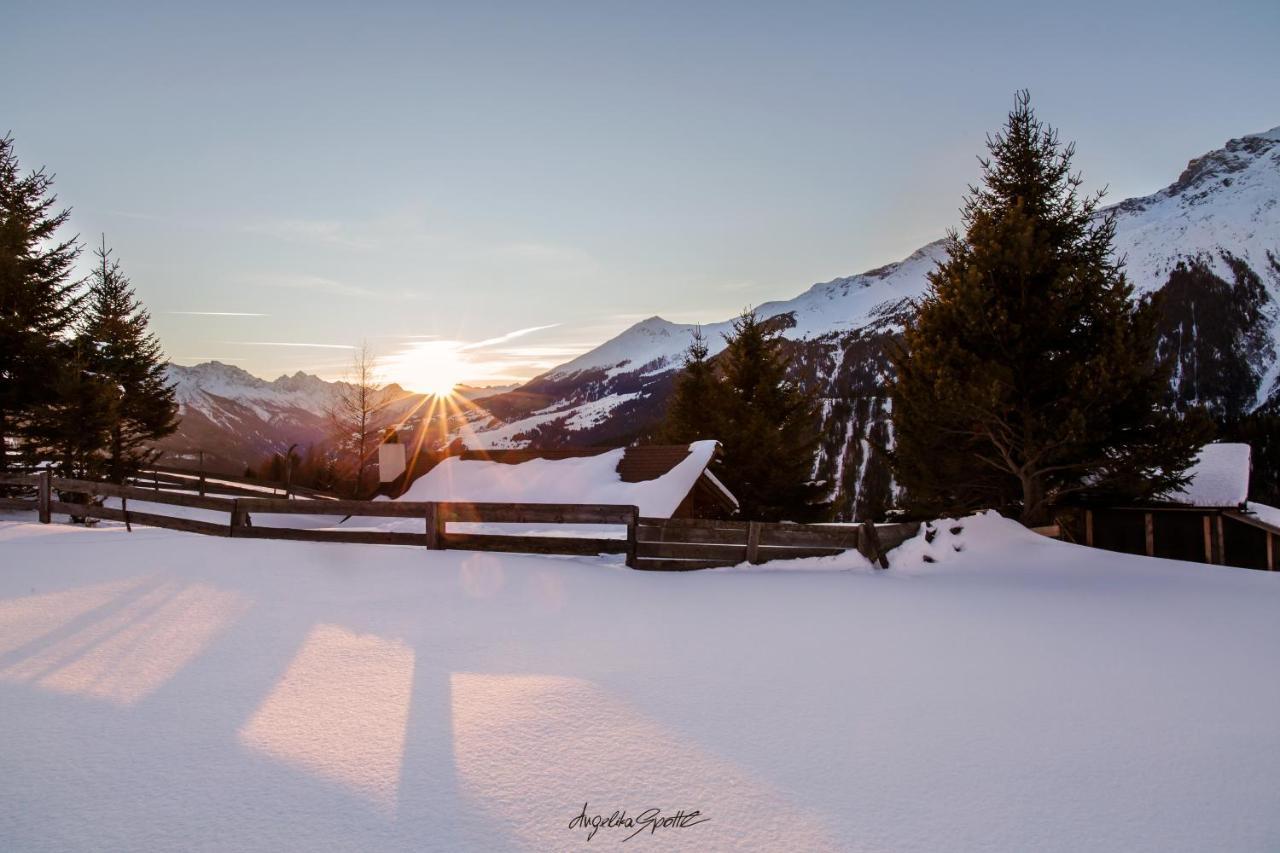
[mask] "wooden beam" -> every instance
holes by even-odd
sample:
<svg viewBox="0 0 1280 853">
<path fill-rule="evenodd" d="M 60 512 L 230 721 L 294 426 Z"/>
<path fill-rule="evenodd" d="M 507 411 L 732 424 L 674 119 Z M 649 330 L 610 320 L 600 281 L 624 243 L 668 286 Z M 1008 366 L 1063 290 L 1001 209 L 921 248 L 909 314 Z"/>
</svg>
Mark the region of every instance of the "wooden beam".
<svg viewBox="0 0 1280 853">
<path fill-rule="evenodd" d="M 693 559 L 712 561 L 724 566 L 735 565 L 745 561 L 749 561 L 747 547 L 742 544 L 715 544 L 672 542 L 640 542 L 637 546 L 637 558 L 660 558 Z"/>
<path fill-rule="evenodd" d="M 424 511 L 426 543 L 426 547 L 431 550 L 442 550 L 442 542 L 443 526 L 438 510 L 438 504 L 434 502 L 428 502 Z"/>
<path fill-rule="evenodd" d="M 228 535 L 228 527 L 222 524 L 139 512 L 130 510 L 127 514 L 127 520 L 141 525 L 209 535 L 224 536 Z M 126 521 L 126 513 L 120 510 L 99 505 L 89 504 L 67 503 L 59 501 L 51 501 L 51 511 L 63 513 L 77 517 L 100 518 L 118 521 Z"/>
<path fill-rule="evenodd" d="M 1225 546 L 1224 523 L 1221 513 L 1216 515 L 1216 562 L 1221 565 L 1225 565 Z"/>
<path fill-rule="evenodd" d="M 658 571 L 685 571 L 725 567 L 724 564 L 713 560 L 667 559 L 653 559 L 639 558 L 634 568 L 639 570 Z"/>
<path fill-rule="evenodd" d="M 1145 544 L 1145 552 L 1147 557 L 1154 557 L 1155 553 L 1154 538 L 1154 520 L 1153 513 L 1147 512 L 1144 516 Z"/>
<path fill-rule="evenodd" d="M 628 567 L 634 567 L 637 558 L 639 506 L 633 506 L 630 520 L 627 525 L 627 545 L 625 562 Z"/>
<path fill-rule="evenodd" d="M 446 533 L 442 538 L 444 546 L 449 549 L 539 554 L 592 555 L 607 553 L 626 553 L 627 543 L 622 539 L 586 538 L 550 536 L 516 536 L 481 534 Z"/>
<path fill-rule="evenodd" d="M 1275 571 L 1276 569 L 1274 550 L 1274 541 L 1275 535 L 1268 531 L 1266 533 L 1266 568 L 1270 571 Z"/>
<path fill-rule="evenodd" d="M 51 473 L 46 470 L 39 472 L 37 486 L 38 518 L 40 523 L 48 525 L 51 521 L 51 512 L 50 507 L 52 490 L 51 485 Z"/>
<path fill-rule="evenodd" d="M 1206 513 L 1203 517 L 1203 537 L 1205 562 L 1209 564 L 1214 564 L 1213 538 L 1212 536 L 1211 517 Z"/>
<path fill-rule="evenodd" d="M 749 522 L 746 550 L 746 561 L 753 564 L 760 562 L 759 556 L 761 529 L 759 522 Z"/>
<path fill-rule="evenodd" d="M 1090 509 L 1085 509 L 1085 542 L 1086 546 L 1093 547 L 1094 543 L 1094 524 L 1093 511 Z"/>
</svg>

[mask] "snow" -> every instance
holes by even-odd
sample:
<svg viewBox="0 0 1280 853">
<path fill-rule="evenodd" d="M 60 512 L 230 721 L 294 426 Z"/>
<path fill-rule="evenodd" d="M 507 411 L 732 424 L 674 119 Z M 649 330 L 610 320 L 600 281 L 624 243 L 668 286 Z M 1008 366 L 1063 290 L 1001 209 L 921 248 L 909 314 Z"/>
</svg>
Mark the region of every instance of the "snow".
<svg viewBox="0 0 1280 853">
<path fill-rule="evenodd" d="M 626 450 L 619 448 L 593 456 L 563 459 L 535 459 L 517 465 L 449 457 L 413 483 L 400 499 L 411 501 L 456 501 L 479 502 L 607 504 L 639 506 L 641 516 L 670 518 L 713 458 L 717 442 L 707 440 L 691 443 L 689 455 L 666 474 L 653 480 L 634 483 L 623 482 L 616 469 Z"/>
<path fill-rule="evenodd" d="M 1280 508 L 1273 507 L 1268 505 L 1251 501 L 1246 504 L 1246 511 L 1254 515 L 1260 521 L 1276 528 L 1280 530 Z"/>
<path fill-rule="evenodd" d="M 1191 479 L 1187 485 L 1168 496 L 1172 501 L 1195 507 L 1239 507 L 1245 504 L 1248 494 L 1251 467 L 1250 446 L 1244 443 L 1213 443 L 1204 446 L 1199 453 L 1196 461 L 1188 473 Z"/>
<path fill-rule="evenodd" d="M 940 522 L 894 553 L 891 570 L 787 571 L 632 572 L 611 561 L 211 538 L 158 530 L 33 524 L 11 514 L 0 529 L 0 848 L 18 851 L 312 851 L 590 850 L 622 842 L 617 830 L 601 829 L 592 842 L 568 824 L 581 812 L 699 809 L 708 822 L 634 838 L 628 846 L 646 850 L 1112 850 L 1147 851 L 1264 850 L 1280 847 L 1280 686 L 1273 654 L 1280 645 L 1280 574 L 1128 556 L 1051 541 L 994 516 Z"/>
</svg>

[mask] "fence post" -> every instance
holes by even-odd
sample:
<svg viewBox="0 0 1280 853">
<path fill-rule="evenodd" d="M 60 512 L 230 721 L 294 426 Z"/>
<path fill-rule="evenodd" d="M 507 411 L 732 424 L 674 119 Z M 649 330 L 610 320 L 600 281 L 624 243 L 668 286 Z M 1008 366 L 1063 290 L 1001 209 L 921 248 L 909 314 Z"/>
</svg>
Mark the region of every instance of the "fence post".
<svg viewBox="0 0 1280 853">
<path fill-rule="evenodd" d="M 627 542 L 626 559 L 625 564 L 630 568 L 635 568 L 637 561 L 637 552 L 639 506 L 631 506 L 631 512 L 630 519 L 627 526 Z"/>
<path fill-rule="evenodd" d="M 443 525 L 440 517 L 439 506 L 438 502 L 429 502 L 426 507 L 425 512 L 426 541 L 428 550 L 443 550 L 442 533 Z"/>
<path fill-rule="evenodd" d="M 860 552 L 870 561 L 874 564 L 878 564 L 881 569 L 888 569 L 888 561 L 883 552 L 878 532 L 874 523 L 869 520 L 864 522 L 860 529 Z"/>
<path fill-rule="evenodd" d="M 38 475 L 37 486 L 38 508 L 38 518 L 40 523 L 47 524 L 51 522 L 51 473 L 47 470 L 42 470 Z"/>
<path fill-rule="evenodd" d="M 748 523 L 746 558 L 747 562 L 753 564 L 759 563 L 759 547 L 761 531 L 761 523 L 756 521 L 752 521 Z"/>
</svg>

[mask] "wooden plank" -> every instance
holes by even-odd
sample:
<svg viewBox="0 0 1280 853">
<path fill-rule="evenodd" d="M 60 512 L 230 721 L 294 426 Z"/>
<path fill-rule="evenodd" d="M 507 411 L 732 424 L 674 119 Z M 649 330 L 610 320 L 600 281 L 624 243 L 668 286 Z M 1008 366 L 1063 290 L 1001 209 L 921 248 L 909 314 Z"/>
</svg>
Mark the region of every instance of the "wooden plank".
<svg viewBox="0 0 1280 853">
<path fill-rule="evenodd" d="M 1144 513 L 1145 551 L 1147 557 L 1154 557 L 1155 552 L 1154 543 L 1154 518 L 1152 512 Z"/>
<path fill-rule="evenodd" d="M 677 558 L 715 560 L 724 565 L 735 565 L 748 560 L 747 546 L 740 544 L 733 545 L 671 542 L 656 543 L 652 542 L 639 542 L 637 546 L 637 558 Z"/>
<path fill-rule="evenodd" d="M 484 534 L 446 533 L 443 537 L 444 547 L 448 549 L 540 554 L 589 555 L 607 553 L 626 553 L 627 543 L 622 539 L 587 538 L 548 536 L 511 536 Z"/>
<path fill-rule="evenodd" d="M 1092 547 L 1094 543 L 1094 524 L 1093 511 L 1089 509 L 1085 509 L 1085 542 L 1086 546 Z"/>
<path fill-rule="evenodd" d="M 51 511 L 60 512 L 77 517 L 88 517 L 130 522 L 134 524 L 208 535 L 227 536 L 227 527 L 223 524 L 164 516 L 156 514 L 132 511 L 125 512 L 99 505 L 66 503 L 59 501 L 51 501 Z"/>
<path fill-rule="evenodd" d="M 238 526 L 234 534 L 235 538 L 248 539 L 264 539 L 327 543 L 358 544 L 403 545 L 423 547 L 426 541 L 426 535 L 421 533 L 374 531 L 307 530 L 287 528 L 252 526 Z"/>
<path fill-rule="evenodd" d="M 211 481 L 219 481 L 273 489 L 284 492 L 287 488 L 283 482 L 210 472 L 205 472 L 206 480 L 210 490 L 216 489 L 217 484 Z M 142 476 L 157 473 L 172 475 L 177 478 L 184 478 L 197 489 L 200 475 L 199 470 L 168 466 L 153 466 L 139 472 Z M 329 492 L 299 485 L 291 484 L 287 489 L 295 494 L 326 499 L 335 497 Z M 259 491 L 252 494 L 263 494 Z"/>
<path fill-rule="evenodd" d="M 107 496 L 132 499 L 139 501 L 205 509 L 229 513 L 234 503 L 232 499 L 160 492 L 134 486 L 123 486 L 111 483 L 68 479 L 54 477 L 51 481 L 52 487 L 64 491 L 100 496 Z"/>
<path fill-rule="evenodd" d="M 691 542 L 713 544 L 729 544 L 746 546 L 747 532 L 745 528 L 722 529 L 692 528 L 671 528 L 649 525 L 639 525 L 637 529 L 638 542 Z"/>
<path fill-rule="evenodd" d="M 640 517 L 637 522 L 642 526 L 656 526 L 671 529 L 689 528 L 710 529 L 739 529 L 745 532 L 750 522 L 740 521 L 704 519 L 673 519 L 649 517 Z"/>
<path fill-rule="evenodd" d="M 29 473 L 0 473 L 0 484 L 7 485 L 36 485 L 38 480 L 38 475 Z"/>
<path fill-rule="evenodd" d="M 718 561 L 675 559 L 649 559 L 641 558 L 636 561 L 635 569 L 645 571 L 686 571 L 725 567 L 726 565 Z"/>
<path fill-rule="evenodd" d="M 877 524 L 873 526 L 880 544 L 881 553 L 885 554 L 918 534 L 920 527 L 920 522 L 898 522 L 886 524 Z"/>
<path fill-rule="evenodd" d="M 1215 562 L 1220 565 L 1225 565 L 1225 545 L 1224 524 L 1222 514 L 1216 515 L 1215 558 Z"/>
<path fill-rule="evenodd" d="M 262 514 L 335 515 L 344 516 L 410 518 L 424 518 L 428 502 L 335 500 L 325 501 L 278 498 L 251 497 L 237 499 L 237 504 L 246 512 Z"/>
<path fill-rule="evenodd" d="M 856 527 L 836 529 L 811 527 L 807 525 L 762 525 L 761 544 L 768 545 L 825 546 L 853 549 L 858 547 L 859 535 Z"/>
<path fill-rule="evenodd" d="M 1265 531 L 1273 533 L 1280 534 L 1280 527 L 1275 526 L 1263 521 L 1255 515 L 1244 512 L 1227 510 L 1222 513 L 1229 518 Z"/>
<path fill-rule="evenodd" d="M 1207 514 L 1203 516 L 1203 537 L 1205 562 L 1209 564 L 1214 564 L 1214 557 L 1212 537 L 1211 518 Z"/>
<path fill-rule="evenodd" d="M 1267 569 L 1270 571 L 1276 571 L 1276 564 L 1274 550 L 1274 543 L 1275 535 L 1270 532 L 1266 532 L 1266 557 Z"/>
<path fill-rule="evenodd" d="M 746 560 L 750 563 L 756 563 L 760 562 L 760 542 L 761 530 L 759 522 L 750 522 L 748 527 L 746 551 Z"/>
<path fill-rule="evenodd" d="M 0 509 L 5 509 L 22 511 L 31 510 L 39 511 L 39 502 L 35 499 L 4 497 L 0 497 Z"/>
<path fill-rule="evenodd" d="M 533 523 L 570 524 L 629 524 L 634 516 L 632 506 L 623 505 L 553 504 L 529 503 L 493 503 L 441 502 L 439 513 L 446 522 Z"/>
<path fill-rule="evenodd" d="M 849 549 L 834 547 L 802 547 L 780 546 L 761 546 L 759 550 L 759 562 L 781 559 L 797 559 L 802 558 L 832 556 L 844 553 Z"/>
</svg>

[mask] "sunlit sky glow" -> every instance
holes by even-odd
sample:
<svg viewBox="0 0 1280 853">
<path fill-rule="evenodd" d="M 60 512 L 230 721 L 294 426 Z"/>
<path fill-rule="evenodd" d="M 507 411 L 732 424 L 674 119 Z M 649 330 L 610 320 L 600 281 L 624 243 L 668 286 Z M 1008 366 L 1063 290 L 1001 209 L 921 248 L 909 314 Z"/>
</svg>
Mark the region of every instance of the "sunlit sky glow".
<svg viewBox="0 0 1280 853">
<path fill-rule="evenodd" d="M 209 4 L 10 3 L 0 33 L 0 132 L 12 131 L 24 166 L 48 165 L 62 202 L 73 207 L 72 229 L 93 243 L 103 231 L 147 305 L 168 355 L 181 364 L 218 358 L 269 378 L 299 369 L 339 377 L 365 339 L 399 381 L 502 383 L 531 377 L 655 313 L 675 321 L 718 321 L 753 303 L 793 296 L 810 284 L 896 261 L 951 226 L 986 133 L 999 125 L 1017 87 L 1030 87 L 1039 112 L 1078 142 L 1078 164 L 1092 187 L 1110 184 L 1112 199 L 1150 192 L 1172 181 L 1190 159 L 1236 136 L 1280 125 L 1280 64 L 1274 60 L 1280 3 L 1109 3 L 735 3 Z"/>
</svg>

